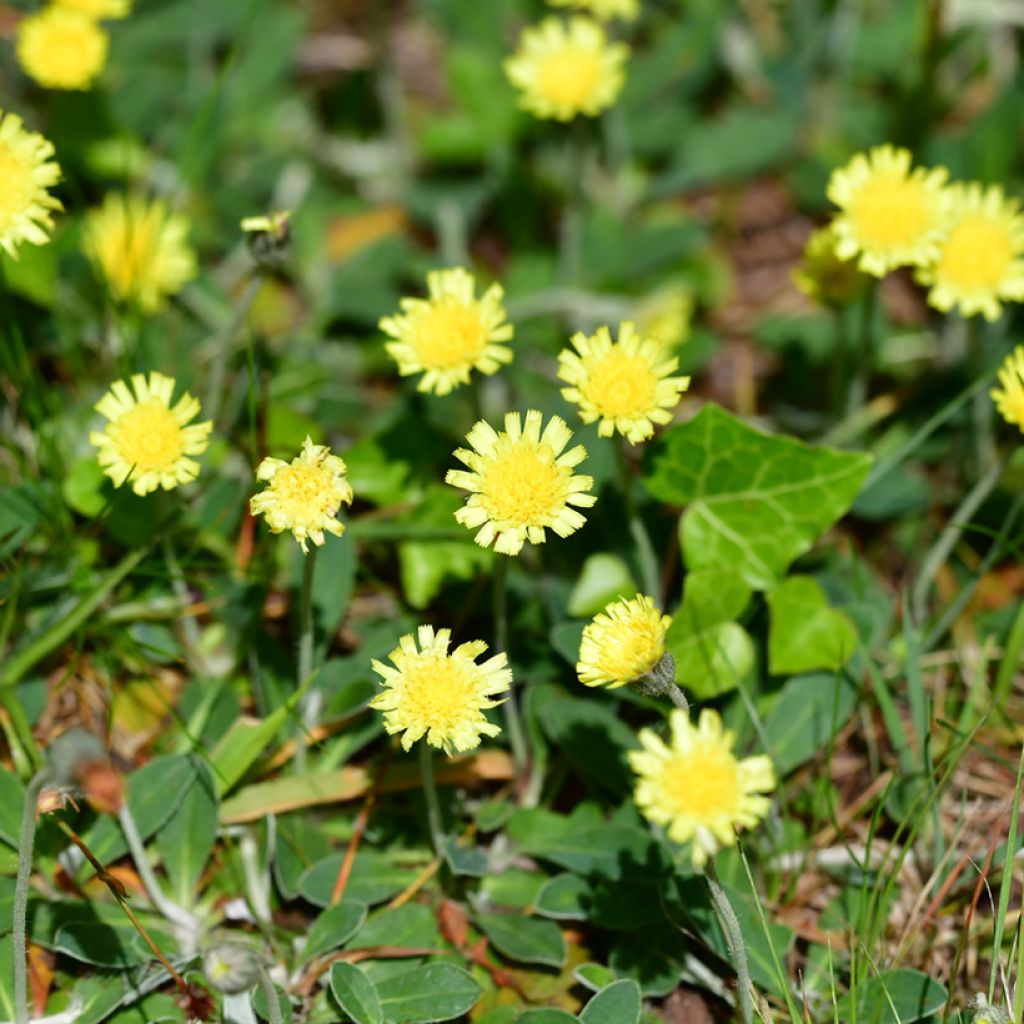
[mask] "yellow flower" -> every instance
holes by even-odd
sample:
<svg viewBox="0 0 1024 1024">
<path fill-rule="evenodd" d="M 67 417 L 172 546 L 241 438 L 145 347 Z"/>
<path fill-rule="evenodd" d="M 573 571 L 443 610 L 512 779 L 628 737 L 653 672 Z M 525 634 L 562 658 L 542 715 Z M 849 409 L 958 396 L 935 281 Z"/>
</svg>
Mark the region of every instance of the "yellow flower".
<svg viewBox="0 0 1024 1024">
<path fill-rule="evenodd" d="M 401 376 L 423 373 L 417 390 L 443 395 L 468 382 L 472 369 L 490 375 L 512 360 L 512 353 L 505 345 L 513 336 L 513 326 L 505 321 L 506 314 L 501 302 L 503 291 L 499 284 L 493 283 L 479 300 L 474 297 L 475 279 L 462 267 L 431 272 L 427 277 L 428 299 L 407 298 L 401 299 L 402 314 L 382 318 L 378 324 L 383 332 L 396 340 L 386 343 L 386 351 L 397 363 Z"/>
<path fill-rule="evenodd" d="M 304 552 L 308 554 L 307 539 L 319 546 L 325 543 L 325 531 L 340 537 L 346 528 L 336 517 L 342 503 L 351 504 L 354 493 L 346 477 L 347 467 L 341 458 L 331 453 L 329 447 L 317 445 L 307 435 L 300 454 L 289 463 L 275 458 L 265 458 L 256 469 L 257 481 L 269 482 L 268 488 L 250 498 L 250 509 L 253 516 L 264 514 L 268 525 L 275 534 L 289 529 Z"/>
<path fill-rule="evenodd" d="M 603 27 L 597 22 L 585 17 L 572 17 L 568 23 L 553 17 L 523 31 L 517 52 L 504 63 L 509 80 L 521 91 L 520 105 L 538 117 L 569 121 L 579 114 L 595 116 L 615 102 L 624 82 L 624 66 L 630 50 L 622 43 L 610 43 Z"/>
<path fill-rule="evenodd" d="M 846 167 L 834 171 L 827 188 L 827 197 L 841 209 L 834 222 L 837 255 L 842 259 L 858 259 L 859 270 L 882 278 L 892 269 L 906 265 L 924 265 L 935 259 L 948 224 L 951 198 L 944 186 L 948 173 L 945 168 L 911 170 L 911 155 L 909 151 L 884 145 L 854 157 Z"/>
<path fill-rule="evenodd" d="M 814 302 L 836 308 L 848 305 L 857 299 L 865 289 L 868 279 L 858 268 L 855 260 L 840 258 L 836 252 L 838 239 L 833 225 L 828 225 L 812 232 L 806 242 L 801 263 L 792 271 L 792 278 L 798 289 Z"/>
<path fill-rule="evenodd" d="M 412 635 L 403 636 L 398 647 L 389 656 L 394 668 L 374 659 L 372 668 L 382 677 L 384 689 L 368 705 L 384 712 L 384 724 L 388 734 L 402 733 L 401 744 L 406 751 L 425 735 L 427 743 L 448 753 L 470 750 L 478 746 L 482 735 L 493 737 L 501 732 L 500 727 L 487 721 L 483 711 L 503 703 L 490 698 L 509 689 L 513 680 L 505 652 L 501 652 L 480 664 L 475 660 L 488 649 L 484 641 L 465 642 L 449 654 L 451 630 L 422 625 L 418 629 L 418 644 Z"/>
<path fill-rule="evenodd" d="M 172 407 L 171 402 L 176 380 L 153 371 L 147 379 L 143 373 L 131 376 L 131 390 L 124 381 L 116 381 L 95 407 L 109 422 L 103 432 L 91 432 L 89 440 L 99 449 L 98 462 L 117 488 L 130 479 L 135 494 L 145 495 L 162 486 L 167 491 L 198 476 L 200 465 L 189 457 L 203 453 L 207 449 L 212 421 L 188 425 L 200 412 L 200 402 L 187 392 Z"/>
<path fill-rule="evenodd" d="M 77 11 L 93 19 L 118 19 L 126 17 L 130 12 L 131 0 L 51 0 L 52 6 Z"/>
<path fill-rule="evenodd" d="M 561 417 L 553 417 L 541 433 L 542 413 L 533 409 L 526 414 L 524 427 L 518 413 L 507 413 L 504 432 L 499 433 L 484 421 L 477 422 L 466 437 L 473 450 L 457 449 L 453 454 L 471 470 L 448 470 L 445 482 L 471 493 L 465 505 L 454 514 L 457 521 L 471 529 L 480 528 L 474 540 L 483 547 L 493 546 L 497 553 L 517 555 L 525 542 L 543 544 L 548 527 L 561 537 L 570 536 L 586 522 L 584 516 L 570 505 L 586 508 L 593 506 L 597 499 L 589 493 L 593 484 L 592 477 L 573 474 L 573 469 L 587 457 L 583 444 L 564 452 L 573 434 Z"/>
<path fill-rule="evenodd" d="M 1003 390 L 993 389 L 990 393 L 999 412 L 1008 423 L 1016 425 L 1024 432 L 1024 347 L 1018 345 L 1004 362 L 997 375 Z"/>
<path fill-rule="evenodd" d="M 576 352 L 566 349 L 560 353 L 558 376 L 571 386 L 562 390 L 563 398 L 578 405 L 580 416 L 586 424 L 599 420 L 599 434 L 607 438 L 617 431 L 634 444 L 653 436 L 655 424 L 670 423 L 671 413 L 690 384 L 690 377 L 669 376 L 678 368 L 678 358 L 665 358 L 661 342 L 640 336 L 631 322 L 623 322 L 619 329 L 618 341 L 613 344 L 608 327 L 601 327 L 591 338 L 579 332 L 570 339 Z"/>
<path fill-rule="evenodd" d="M 633 319 L 640 334 L 659 341 L 667 352 L 685 343 L 690 337 L 694 306 L 693 296 L 685 286 L 678 284 L 670 284 L 656 290 L 634 306 Z"/>
<path fill-rule="evenodd" d="M 929 304 L 946 313 L 957 306 L 964 318 L 980 313 L 988 320 L 996 320 L 1002 313 L 1001 300 L 1021 301 L 1024 297 L 1024 220 L 1016 200 L 1006 198 L 999 185 L 983 189 L 979 183 L 952 186 L 953 210 L 951 231 L 943 240 L 937 260 L 919 271 L 918 280 L 932 286 L 928 296 Z"/>
<path fill-rule="evenodd" d="M 147 201 L 140 197 L 109 194 L 101 207 L 86 214 L 82 247 L 116 300 L 137 306 L 142 313 L 153 314 L 161 309 L 167 297 L 177 293 L 196 273 L 196 257 L 187 242 L 188 222 L 181 216 L 170 212 L 161 200 Z"/>
<path fill-rule="evenodd" d="M 46 191 L 60 180 L 60 168 L 51 158 L 54 154 L 54 146 L 40 134 L 25 130 L 22 119 L 18 115 L 0 110 L 0 248 L 17 260 L 17 246 L 22 243 L 41 245 L 48 241 L 48 231 L 54 227 L 51 211 L 62 209 L 60 202 Z"/>
<path fill-rule="evenodd" d="M 22 19 L 18 26 L 17 41 L 17 56 L 22 67 L 31 78 L 46 88 L 72 90 L 88 89 L 101 71 L 106 61 L 109 39 L 94 19 L 78 11 L 59 6 L 51 6 Z"/>
<path fill-rule="evenodd" d="M 640 7 L 639 0 L 548 0 L 554 7 L 569 7 L 587 11 L 597 18 L 603 21 L 608 21 L 618 18 L 624 20 L 633 20 L 639 15 Z"/>
<path fill-rule="evenodd" d="M 628 684 L 650 673 L 665 654 L 665 635 L 672 618 L 659 612 L 652 597 L 638 596 L 611 603 L 584 628 L 576 667 L 580 682 L 591 687 L 604 685 L 614 688 Z"/>
<path fill-rule="evenodd" d="M 733 752 L 734 734 L 724 729 L 716 711 L 704 709 L 695 728 L 685 711 L 675 710 L 670 715 L 671 745 L 667 745 L 653 730 L 644 729 L 637 735 L 643 750 L 628 753 L 629 762 L 638 777 L 635 792 L 636 805 L 651 822 L 665 828 L 670 839 L 682 843 L 692 840 L 692 860 L 700 868 L 720 848 L 734 845 L 737 829 L 753 827 L 766 815 L 771 801 L 764 795 L 776 787 L 772 761 L 764 755 L 737 760 Z"/>
</svg>

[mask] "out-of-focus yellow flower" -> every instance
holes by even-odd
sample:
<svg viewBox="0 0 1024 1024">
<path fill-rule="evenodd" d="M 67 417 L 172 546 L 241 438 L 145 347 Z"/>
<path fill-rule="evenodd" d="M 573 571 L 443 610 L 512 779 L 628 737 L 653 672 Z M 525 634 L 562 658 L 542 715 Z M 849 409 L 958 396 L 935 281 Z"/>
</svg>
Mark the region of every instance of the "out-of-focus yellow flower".
<svg viewBox="0 0 1024 1024">
<path fill-rule="evenodd" d="M 734 734 L 724 730 L 718 712 L 705 708 L 694 727 L 685 711 L 675 710 L 670 715 L 671 741 L 668 745 L 651 729 L 642 729 L 638 735 L 642 749 L 626 755 L 637 777 L 635 796 L 636 805 L 651 822 L 665 828 L 670 839 L 680 843 L 692 841 L 691 852 L 694 865 L 701 868 L 719 848 L 735 845 L 737 829 L 755 827 L 771 807 L 767 794 L 776 786 L 772 761 L 764 755 L 737 760 L 733 752 Z"/>
<path fill-rule="evenodd" d="M 77 11 L 91 18 L 98 20 L 124 18 L 130 13 L 131 5 L 131 0 L 51 0 L 51 5 L 53 6 Z"/>
<path fill-rule="evenodd" d="M 837 238 L 833 225 L 828 225 L 812 232 L 806 242 L 801 263 L 793 270 L 792 277 L 798 289 L 813 301 L 825 306 L 841 308 L 853 303 L 863 292 L 869 279 L 858 269 L 856 259 L 842 259 L 837 252 Z"/>
<path fill-rule="evenodd" d="M 993 389 L 990 394 L 999 412 L 1007 422 L 1020 428 L 1024 433 L 1024 347 L 1018 345 L 1005 360 L 997 375 L 1001 388 Z"/>
<path fill-rule="evenodd" d="M 565 22 L 555 16 L 524 30 L 516 53 L 504 63 L 509 80 L 520 90 L 520 105 L 538 117 L 568 121 L 579 115 L 596 116 L 615 102 L 624 84 L 624 67 L 630 51 L 624 44 L 610 42 L 603 27 L 593 19 L 576 16 Z"/>
<path fill-rule="evenodd" d="M 289 463 L 275 458 L 265 458 L 256 469 L 257 481 L 269 483 L 267 488 L 250 498 L 250 510 L 253 516 L 263 514 L 272 532 L 291 531 L 304 553 L 308 553 L 308 539 L 318 546 L 325 544 L 325 531 L 339 537 L 343 535 L 345 527 L 336 517 L 342 504 L 351 504 L 354 492 L 348 481 L 346 464 L 326 446 L 315 445 L 307 435 L 301 453 Z"/>
<path fill-rule="evenodd" d="M 451 631 L 423 625 L 418 628 L 418 645 L 412 634 L 401 637 L 400 646 L 389 655 L 394 667 L 375 660 L 372 668 L 382 677 L 384 689 L 368 705 L 384 712 L 384 724 L 388 734 L 402 733 L 401 744 L 407 752 L 417 740 L 425 737 L 427 743 L 448 753 L 471 750 L 478 746 L 483 735 L 493 737 L 501 732 L 500 727 L 487 721 L 483 711 L 503 703 L 491 698 L 511 688 L 512 678 L 505 652 L 500 652 L 481 664 L 475 660 L 488 649 L 484 641 L 465 642 L 449 654 Z"/>
<path fill-rule="evenodd" d="M 931 286 L 928 302 L 939 311 L 948 312 L 956 306 L 965 318 L 980 313 L 988 320 L 996 320 L 1002 313 L 1001 300 L 1021 301 L 1024 297 L 1024 220 L 1017 201 L 1006 197 L 1001 187 L 993 186 L 985 189 L 978 183 L 952 186 L 953 210 L 951 230 L 942 242 L 937 261 L 922 268 L 917 275 L 920 282 Z"/>
<path fill-rule="evenodd" d="M 50 89 L 79 90 L 88 89 L 103 69 L 107 56 L 109 41 L 107 35 L 94 19 L 78 11 L 61 6 L 50 6 L 22 19 L 18 26 L 17 41 L 17 54 L 19 62 L 27 74 L 40 85 Z"/>
<path fill-rule="evenodd" d="M 635 20 L 639 14 L 640 10 L 639 0 L 549 0 L 552 6 L 573 8 L 586 11 L 602 21 L 609 21 L 614 19 Z"/>
<path fill-rule="evenodd" d="M 148 201 L 140 197 L 109 194 L 100 208 L 90 211 L 86 216 L 83 233 L 83 248 L 115 299 L 138 307 L 141 312 L 151 314 L 160 310 L 168 297 L 177 293 L 197 272 L 196 256 L 187 243 L 188 223 L 184 217 L 170 212 L 160 199 Z"/>
<path fill-rule="evenodd" d="M 60 202 L 47 191 L 60 180 L 60 168 L 53 160 L 54 146 L 40 134 L 26 130 L 19 115 L 0 110 L 0 248 L 16 260 L 18 246 L 23 243 L 38 245 L 46 244 L 53 226 L 52 211 L 62 209 Z"/>
<path fill-rule="evenodd" d="M 191 423 L 200 412 L 200 402 L 187 392 L 172 406 L 171 401 L 176 381 L 172 378 L 153 371 L 148 378 L 142 373 L 131 376 L 131 388 L 123 381 L 116 381 L 95 407 L 109 422 L 102 432 L 92 432 L 89 439 L 98 449 L 98 462 L 117 488 L 130 480 L 134 493 L 143 496 L 161 487 L 167 491 L 198 477 L 200 465 L 190 457 L 202 454 L 208 446 L 212 422 Z"/>
<path fill-rule="evenodd" d="M 576 673 L 583 685 L 616 688 L 638 680 L 651 672 L 665 654 L 665 636 L 672 618 L 659 612 L 652 597 L 643 595 L 630 599 L 623 599 L 609 604 L 583 630 Z"/>
<path fill-rule="evenodd" d="M 564 452 L 573 434 L 563 419 L 555 415 L 541 433 L 542 413 L 531 409 L 522 423 L 519 413 L 507 413 L 504 432 L 499 433 L 484 421 L 477 422 L 466 437 L 472 450 L 458 448 L 453 455 L 470 470 L 448 470 L 445 482 L 471 493 L 464 506 L 455 513 L 456 520 L 470 529 L 479 529 L 474 540 L 483 547 L 493 546 L 497 553 L 517 556 L 526 541 L 535 544 L 546 542 L 545 529 L 552 529 L 560 538 L 569 536 L 585 524 L 585 517 L 572 506 L 588 508 L 594 505 L 597 497 L 588 493 L 594 484 L 590 476 L 575 475 L 572 470 L 587 457 L 583 444 Z"/>
<path fill-rule="evenodd" d="M 840 210 L 834 221 L 837 255 L 842 259 L 857 259 L 859 269 L 881 278 L 894 268 L 907 265 L 922 266 L 937 258 L 941 241 L 949 225 L 951 197 L 944 185 L 949 174 L 945 168 L 911 170 L 912 157 L 908 150 L 883 145 L 854 157 L 848 165 L 833 172 L 827 190 L 828 197 Z"/>
<path fill-rule="evenodd" d="M 660 342 L 667 352 L 685 343 L 689 339 L 694 309 L 694 300 L 689 290 L 684 285 L 670 284 L 655 291 L 636 304 L 633 314 L 633 320 L 639 333 L 643 336 Z"/>
<path fill-rule="evenodd" d="M 577 405 L 582 419 L 588 424 L 600 419 L 599 435 L 607 437 L 618 431 L 634 444 L 653 436 L 655 424 L 668 423 L 683 391 L 689 387 L 690 377 L 670 376 L 678 368 L 678 358 L 666 358 L 660 342 L 640 336 L 631 322 L 625 322 L 620 325 L 617 343 L 613 342 L 608 327 L 602 327 L 591 337 L 578 332 L 570 341 L 576 352 L 566 348 L 560 353 L 558 376 L 571 386 L 562 389 L 563 398 Z"/>
<path fill-rule="evenodd" d="M 512 353 L 505 343 L 513 338 L 514 328 L 507 320 L 501 301 L 504 291 L 498 283 L 492 284 L 479 299 L 475 298 L 475 278 L 460 267 L 432 272 L 427 276 L 428 298 L 402 298 L 401 314 L 383 317 L 379 323 L 380 329 L 394 340 L 386 343 L 386 351 L 396 361 L 401 376 L 423 373 L 417 390 L 443 395 L 468 382 L 472 369 L 490 376 L 513 359 Z"/>
</svg>

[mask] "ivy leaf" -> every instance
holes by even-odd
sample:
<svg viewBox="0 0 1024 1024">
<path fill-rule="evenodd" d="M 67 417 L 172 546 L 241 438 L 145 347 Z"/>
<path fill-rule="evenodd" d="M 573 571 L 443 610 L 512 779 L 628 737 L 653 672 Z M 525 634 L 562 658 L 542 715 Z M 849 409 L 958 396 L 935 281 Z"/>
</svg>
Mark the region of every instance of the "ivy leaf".
<svg viewBox="0 0 1024 1024">
<path fill-rule="evenodd" d="M 774 587 L 766 596 L 771 614 L 769 636 L 769 669 L 772 674 L 796 674 L 819 670 L 838 670 L 848 661 L 857 646 L 858 638 L 854 625 L 844 613 L 830 607 L 822 587 L 809 576 L 793 576 Z"/>
<path fill-rule="evenodd" d="M 664 433 L 645 484 L 653 495 L 664 502 L 686 507 L 680 526 L 682 548 L 689 570 L 732 567 L 755 589 L 769 589 L 784 573 L 793 560 L 810 549 L 817 537 L 843 515 L 858 494 L 873 459 L 867 454 L 810 447 L 792 438 L 766 435 L 711 404 L 690 421 Z"/>
</svg>

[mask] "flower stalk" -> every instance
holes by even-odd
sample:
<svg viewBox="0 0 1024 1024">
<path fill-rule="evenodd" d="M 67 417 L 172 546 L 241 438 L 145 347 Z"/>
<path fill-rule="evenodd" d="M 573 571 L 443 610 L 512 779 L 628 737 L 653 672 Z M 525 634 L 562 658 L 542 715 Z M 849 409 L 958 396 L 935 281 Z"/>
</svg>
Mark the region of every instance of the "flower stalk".
<svg viewBox="0 0 1024 1024">
<path fill-rule="evenodd" d="M 492 583 L 493 589 L 493 612 L 495 647 L 496 652 L 507 651 L 508 624 L 507 601 L 509 558 L 501 555 L 496 558 Z M 529 758 L 526 737 L 519 711 L 517 698 L 513 682 L 509 688 L 507 697 L 502 706 L 514 762 L 519 776 L 525 772 Z"/>
<path fill-rule="evenodd" d="M 297 686 L 300 690 L 308 686 L 313 670 L 314 642 L 314 629 L 312 599 L 313 583 L 318 550 L 315 546 L 310 553 L 304 556 L 300 598 L 300 621 Z M 307 688 L 299 699 L 295 759 L 296 771 L 300 774 L 306 770 L 307 760 L 306 733 L 314 727 L 319 714 L 319 693 Z"/>
<path fill-rule="evenodd" d="M 751 994 L 752 985 L 744 941 L 739 921 L 729 899 L 719 881 L 713 861 L 709 860 L 705 866 L 705 877 L 716 913 L 724 931 L 732 960 L 737 975 L 738 1005 L 743 1024 L 753 1024 L 753 1006 Z"/>
<path fill-rule="evenodd" d="M 40 792 L 50 779 L 48 769 L 43 769 L 35 774 L 26 787 L 19 835 L 18 860 L 12 918 L 12 935 L 14 967 L 15 1024 L 28 1024 L 29 1019 L 28 996 L 28 965 L 27 908 L 36 826 L 36 807 Z"/>
</svg>

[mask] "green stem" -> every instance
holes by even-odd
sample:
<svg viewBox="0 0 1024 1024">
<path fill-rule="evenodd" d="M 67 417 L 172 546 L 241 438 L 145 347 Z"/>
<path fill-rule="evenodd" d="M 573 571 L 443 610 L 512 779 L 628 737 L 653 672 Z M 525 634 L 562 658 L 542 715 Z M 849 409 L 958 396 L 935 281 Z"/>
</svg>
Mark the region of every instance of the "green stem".
<svg viewBox="0 0 1024 1024">
<path fill-rule="evenodd" d="M 493 577 L 493 618 L 494 622 L 495 654 L 507 651 L 508 622 L 507 609 L 507 583 L 510 557 L 503 555 L 496 555 Z M 518 702 L 513 683 L 502 706 L 514 762 L 519 776 L 526 770 L 528 759 L 527 745 L 518 706 Z"/>
<path fill-rule="evenodd" d="M 581 277 L 585 202 L 584 175 L 589 145 L 582 133 L 587 131 L 587 126 L 577 122 L 569 132 L 566 144 L 568 148 L 566 161 L 568 178 L 566 183 L 567 199 L 562 211 L 558 240 L 558 261 L 560 282 L 564 287 L 571 288 L 578 286 Z"/>
<path fill-rule="evenodd" d="M 297 684 L 300 689 L 307 685 L 313 671 L 314 637 L 314 627 L 312 611 L 312 590 L 318 547 L 314 547 L 304 558 L 300 598 L 300 628 Z M 314 726 L 319 713 L 319 694 L 310 689 L 305 692 L 299 702 L 295 757 L 296 771 L 300 774 L 306 770 L 307 754 L 305 739 L 306 731 Z"/>
<path fill-rule="evenodd" d="M 454 199 L 445 199 L 439 203 L 435 217 L 435 221 L 438 238 L 438 246 L 441 259 L 447 268 L 469 267 L 469 253 L 465 212 Z"/>
<path fill-rule="evenodd" d="M 991 703 L 998 712 L 1002 712 L 1003 706 L 1011 691 L 1014 678 L 1024 650 L 1024 600 L 1019 605 L 1004 648 L 1003 657 L 999 667 L 993 687 Z M 1024 975 L 1022 975 L 1020 984 L 1024 988 Z"/>
<path fill-rule="evenodd" d="M 217 335 L 214 356 L 209 372 L 204 411 L 207 418 L 216 421 L 221 409 L 228 363 L 231 353 L 235 336 L 247 317 L 263 281 L 262 272 L 257 268 L 250 279 L 235 309 L 232 317 L 225 329 Z"/>
<path fill-rule="evenodd" d="M 861 407 L 867 399 L 870 374 L 873 368 L 875 347 L 874 340 L 874 324 L 878 298 L 878 284 L 872 280 L 868 286 L 862 301 L 862 317 L 854 366 L 849 377 L 846 405 L 846 416 Z"/>
<path fill-rule="evenodd" d="M 200 632 L 195 617 L 190 614 L 180 614 L 178 618 L 184 641 L 186 662 L 197 675 L 206 675 L 205 660 L 202 654 Z M 191 595 L 183 572 L 175 554 L 169 535 L 163 539 L 163 550 L 174 594 L 186 609 L 191 602 Z"/>
<path fill-rule="evenodd" d="M 653 597 L 656 603 L 660 605 L 661 599 L 661 584 L 657 558 L 648 532 L 636 505 L 634 479 L 630 467 L 625 438 L 621 438 L 621 443 L 615 444 L 630 535 L 635 548 L 636 563 L 639 571 L 639 582 L 645 594 Z"/>
<path fill-rule="evenodd" d="M 994 405 L 987 391 L 979 390 L 974 393 L 972 401 L 972 420 L 975 454 L 975 471 L 983 477 L 989 473 L 997 457 L 994 433 Z M 975 316 L 967 320 L 968 342 L 968 359 L 972 369 L 972 375 L 977 379 L 987 379 L 985 350 L 980 318 Z"/>
<path fill-rule="evenodd" d="M 438 859 L 444 860 L 445 852 L 445 838 L 439 800 L 435 781 L 431 748 L 424 737 L 419 743 L 421 780 L 427 811 L 431 841 Z"/>
<path fill-rule="evenodd" d="M 719 880 L 713 863 L 710 859 L 705 867 L 705 876 L 716 912 L 724 931 L 737 976 L 738 1002 L 743 1024 L 752 1024 L 753 1016 L 753 1007 L 751 995 L 751 981 L 742 931 L 736 914 Z"/>
<path fill-rule="evenodd" d="M 27 909 L 36 824 L 36 807 L 39 794 L 49 778 L 48 770 L 44 769 L 32 777 L 25 790 L 18 849 L 18 861 L 12 919 L 12 933 L 14 968 L 14 995 L 16 1024 L 28 1024 L 29 1018 L 28 996 L 27 929 Z"/>
<path fill-rule="evenodd" d="M 283 1024 L 281 1011 L 276 989 L 265 968 L 260 967 L 258 973 L 258 980 L 265 999 L 269 1024 Z"/>
</svg>

